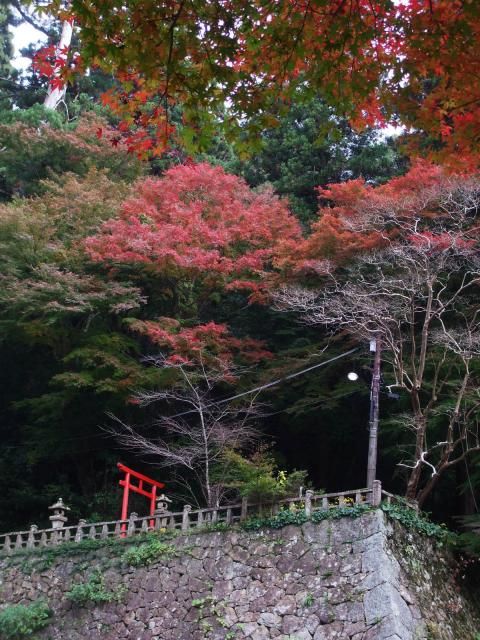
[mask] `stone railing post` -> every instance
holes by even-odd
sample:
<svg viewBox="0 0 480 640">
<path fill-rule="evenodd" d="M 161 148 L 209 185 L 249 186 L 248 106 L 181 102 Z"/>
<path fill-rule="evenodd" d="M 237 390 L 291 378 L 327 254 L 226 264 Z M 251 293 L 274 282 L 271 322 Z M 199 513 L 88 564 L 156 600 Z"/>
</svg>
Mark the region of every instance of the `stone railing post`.
<svg viewBox="0 0 480 640">
<path fill-rule="evenodd" d="M 35 546 L 35 535 L 38 531 L 38 526 L 34 524 L 32 525 L 31 525 L 27 540 L 27 548 L 34 548 Z"/>
<path fill-rule="evenodd" d="M 377 480 L 374 480 L 373 483 L 371 501 L 372 506 L 379 506 L 381 502 L 381 498 L 382 488 L 381 481 Z"/>
<path fill-rule="evenodd" d="M 135 534 L 136 528 L 136 522 L 135 522 L 139 515 L 135 512 L 131 512 L 129 518 L 127 530 L 127 536 L 131 536 Z"/>
<path fill-rule="evenodd" d="M 182 531 L 186 531 L 189 529 L 190 525 L 190 512 L 192 508 L 190 505 L 185 505 L 183 510 L 182 519 L 182 523 L 181 527 Z"/>
<path fill-rule="evenodd" d="M 7 534 L 4 539 L 3 552 L 7 554 L 12 550 L 11 541 L 11 539 L 9 535 Z"/>
<path fill-rule="evenodd" d="M 241 504 L 241 508 L 240 521 L 244 521 L 247 517 L 248 509 L 248 504 L 247 497 L 243 497 L 242 500 Z"/>
<path fill-rule="evenodd" d="M 79 542 L 82 540 L 83 536 L 83 528 L 87 523 L 85 519 L 80 519 L 77 526 L 77 530 L 74 538 L 75 542 Z"/>
<path fill-rule="evenodd" d="M 307 490 L 305 494 L 305 513 L 306 517 L 310 517 L 312 509 L 312 499 L 313 495 L 314 495 L 312 490 Z"/>
</svg>

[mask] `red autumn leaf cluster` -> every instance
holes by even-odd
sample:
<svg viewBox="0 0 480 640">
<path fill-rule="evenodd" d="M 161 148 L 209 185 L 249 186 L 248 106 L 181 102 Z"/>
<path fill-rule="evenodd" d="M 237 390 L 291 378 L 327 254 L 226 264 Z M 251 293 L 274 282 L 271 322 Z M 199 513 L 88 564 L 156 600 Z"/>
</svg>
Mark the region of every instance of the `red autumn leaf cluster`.
<svg viewBox="0 0 480 640">
<path fill-rule="evenodd" d="M 406 241 L 417 248 L 425 249 L 431 254 L 444 252 L 453 248 L 460 250 L 469 250 L 475 246 L 475 240 L 469 238 L 459 237 L 452 237 L 452 235 L 448 233 L 435 233 L 425 230 L 420 233 L 407 235 Z"/>
<path fill-rule="evenodd" d="M 272 354 L 264 348 L 264 344 L 260 341 L 249 338 L 238 338 L 232 335 L 226 325 L 210 322 L 192 327 L 182 327 L 179 321 L 172 318 L 161 318 L 157 321 L 135 321 L 131 323 L 130 328 L 139 333 L 146 336 L 156 345 L 163 348 L 167 348 L 171 354 L 167 362 L 173 364 L 202 363 L 206 365 L 216 367 L 220 364 L 228 369 L 236 356 L 245 362 L 253 363 L 270 358 Z"/>
<path fill-rule="evenodd" d="M 210 274 L 238 281 L 237 285 L 246 287 L 253 276 L 261 274 L 273 258 L 276 244 L 284 240 L 297 241 L 301 238 L 300 225 L 289 212 L 286 202 L 278 198 L 269 190 L 258 192 L 252 191 L 241 178 L 228 174 L 221 168 L 202 163 L 178 166 L 171 169 L 161 178 L 148 178 L 137 183 L 135 195 L 125 201 L 118 217 L 106 222 L 97 235 L 88 239 L 86 245 L 88 253 L 93 260 L 113 264 L 124 263 L 141 263 L 152 266 L 159 271 L 170 273 Z"/>
<path fill-rule="evenodd" d="M 381 125 L 388 122 L 412 127 L 416 152 L 428 151 L 432 160 L 442 159 L 456 170 L 479 167 L 478 139 L 480 134 L 480 84 L 478 77 L 480 38 L 480 6 L 476 0 L 338 0 L 275 2 L 232 0 L 225 3 L 206 3 L 200 0 L 184 2 L 124 3 L 120 13 L 116 0 L 71 0 L 67 13 L 57 2 L 50 5 L 61 19 L 75 16 L 87 66 L 115 74 L 121 84 L 120 90 L 105 97 L 117 114 L 136 131 L 141 127 L 152 141 L 148 148 L 142 138 L 130 141 L 132 150 L 140 143 L 140 154 L 159 152 L 169 140 L 167 109 L 174 103 L 183 103 L 188 127 L 200 126 L 200 113 L 215 113 L 228 102 L 232 122 L 254 122 L 254 133 L 271 122 L 273 105 L 285 104 L 304 95 L 320 94 L 358 127 Z M 56 61 L 41 63 L 45 71 Z M 151 99 L 158 107 L 147 107 Z"/>
<path fill-rule="evenodd" d="M 60 89 L 64 87 L 66 82 L 76 74 L 84 71 L 82 58 L 76 51 L 72 56 L 69 47 L 64 47 L 60 48 L 52 44 L 41 48 L 34 56 L 32 62 L 32 67 L 39 75 L 48 79 L 50 86 L 54 89 Z"/>
<path fill-rule="evenodd" d="M 463 238 L 460 231 L 458 237 L 434 228 L 436 220 L 442 220 L 449 203 L 442 201 L 456 193 L 456 198 L 468 197 L 468 190 L 473 188 L 468 175 L 459 174 L 453 175 L 444 168 L 423 160 L 417 160 L 405 175 L 392 179 L 385 184 L 375 187 L 360 179 L 329 185 L 318 190 L 320 204 L 318 221 L 313 224 L 309 235 L 300 242 L 282 244 L 275 264 L 282 269 L 284 275 L 294 276 L 312 274 L 323 275 L 330 269 L 328 261 L 338 266 L 352 259 L 357 254 L 371 251 L 383 247 L 387 242 L 398 241 L 434 251 L 442 251 L 452 247 L 452 241 L 458 249 L 467 249 L 472 246 L 470 228 L 467 237 Z M 410 232 L 415 225 L 416 232 Z"/>
</svg>

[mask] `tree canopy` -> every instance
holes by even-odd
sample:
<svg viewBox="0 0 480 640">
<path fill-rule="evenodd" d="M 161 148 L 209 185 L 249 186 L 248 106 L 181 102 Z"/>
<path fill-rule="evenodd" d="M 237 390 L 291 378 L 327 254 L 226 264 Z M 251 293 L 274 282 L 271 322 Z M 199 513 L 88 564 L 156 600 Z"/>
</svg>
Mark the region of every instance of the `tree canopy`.
<svg viewBox="0 0 480 640">
<path fill-rule="evenodd" d="M 476 219 L 479 203 L 478 181 L 470 178 L 448 177 L 440 168 L 420 163 L 403 176 L 375 189 L 359 180 L 333 185 L 321 192 L 336 206 L 324 209 L 310 236 L 298 247 L 296 279 L 304 277 L 307 287 L 285 286 L 275 295 L 281 307 L 300 311 L 308 323 L 330 327 L 332 331 L 350 333 L 365 340 L 380 339 L 384 348 L 384 381 L 388 389 L 398 389 L 411 406 L 395 419 L 405 427 L 401 449 L 403 470 L 408 469 L 407 496 L 422 505 L 445 471 L 479 451 L 478 359 L 480 354 L 480 326 L 478 305 L 475 301 L 480 281 L 479 237 Z M 414 436 L 409 443 L 409 427 Z"/>
<path fill-rule="evenodd" d="M 129 126 L 138 128 L 137 146 L 143 150 L 161 151 L 172 132 L 168 116 L 169 105 L 180 101 L 185 112 L 181 135 L 190 139 L 198 129 L 206 129 L 228 102 L 228 115 L 223 123 L 232 136 L 248 130 L 251 144 L 261 129 L 276 121 L 276 115 L 289 107 L 292 100 L 299 102 L 319 95 L 359 128 L 388 122 L 413 127 L 417 146 L 462 167 L 478 166 L 478 139 L 480 123 L 480 87 L 477 76 L 480 23 L 480 5 L 469 0 L 333 0 L 264 2 L 179 0 L 174 2 L 150 2 L 106 0 L 72 0 L 66 12 L 60 0 L 53 0 L 48 7 L 63 19 L 73 20 L 80 30 L 80 56 L 72 57 L 69 64 L 48 52 L 42 59 L 57 74 L 60 66 L 66 79 L 77 69 L 96 67 L 115 74 L 122 87 L 107 94 L 104 100 L 123 117 Z M 141 132 L 148 126 L 150 135 Z"/>
<path fill-rule="evenodd" d="M 214 423 L 218 399 L 221 413 L 243 411 L 251 390 L 303 369 L 309 372 L 261 391 L 271 408 L 255 422 L 255 438 L 276 444 L 257 453 L 251 440 L 236 441 L 233 420 L 221 421 L 211 451 L 220 463 L 207 484 L 221 489 L 205 494 L 194 469 L 169 467 L 169 494 L 180 474 L 199 503 L 235 493 L 279 492 L 286 474 L 305 468 L 315 487 L 341 491 L 364 483 L 370 374 L 367 337 L 382 332 L 383 354 L 378 477 L 392 490 L 425 503 L 439 518 L 472 511 L 480 480 L 478 472 L 478 193 L 475 76 L 465 86 L 466 105 L 460 102 L 461 75 L 474 72 L 476 3 L 447 1 L 224 2 L 82 1 L 42 3 L 61 20 L 44 22 L 53 35 L 29 75 L 22 76 L 16 93 L 2 102 L 0 133 L 0 353 L 3 402 L 0 408 L 0 481 L 9 489 L 0 496 L 0 505 L 12 516 L 6 530 L 40 518 L 51 500 L 61 495 L 74 506 L 74 516 L 115 517 L 115 462 L 120 456 L 135 467 L 144 460 L 104 433 L 113 415 L 146 445 L 154 439 L 159 457 L 182 450 L 199 434 L 203 412 L 183 414 L 189 383 L 203 391 Z M 408 148 L 377 133 L 376 124 L 400 122 L 416 150 L 448 161 L 442 165 L 409 157 Z M 279 291 L 293 286 L 309 309 L 302 322 L 271 304 Z M 58 111 L 42 106 L 48 82 L 40 74 L 71 83 Z M 56 44 L 62 20 L 68 18 L 77 25 L 71 47 L 62 52 Z M 312 370 L 311 363 L 343 354 L 349 357 Z M 360 375 L 355 385 L 345 375 L 354 368 Z"/>
</svg>

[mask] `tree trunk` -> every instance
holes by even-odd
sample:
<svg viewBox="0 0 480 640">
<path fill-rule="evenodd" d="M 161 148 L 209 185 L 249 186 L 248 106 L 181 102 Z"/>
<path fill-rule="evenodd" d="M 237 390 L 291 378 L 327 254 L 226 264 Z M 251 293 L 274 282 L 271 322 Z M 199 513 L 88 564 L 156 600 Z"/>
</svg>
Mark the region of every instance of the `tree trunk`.
<svg viewBox="0 0 480 640">
<path fill-rule="evenodd" d="M 59 58 L 66 59 L 68 56 L 68 50 L 71 43 L 73 32 L 73 22 L 67 21 L 63 21 L 62 30 L 60 41 L 57 48 L 57 54 Z M 66 91 L 66 83 L 60 88 L 49 85 L 48 93 L 44 101 L 44 107 L 50 109 L 55 110 L 58 105 L 64 98 Z M 54 77 L 59 77 L 60 72 L 56 72 Z"/>
<path fill-rule="evenodd" d="M 431 476 L 429 480 L 423 489 L 419 491 L 417 498 L 417 502 L 419 509 L 422 509 L 424 504 L 426 500 L 430 495 L 437 484 L 440 478 L 440 474 L 438 473 L 432 476 Z"/>
<path fill-rule="evenodd" d="M 413 501 L 417 499 L 418 486 L 421 478 L 422 470 L 422 463 L 420 462 L 425 439 L 426 419 L 424 415 L 420 413 L 417 413 L 414 418 L 414 423 L 416 431 L 415 456 L 414 460 L 416 465 L 411 471 L 407 486 L 405 497 L 409 500 Z"/>
</svg>

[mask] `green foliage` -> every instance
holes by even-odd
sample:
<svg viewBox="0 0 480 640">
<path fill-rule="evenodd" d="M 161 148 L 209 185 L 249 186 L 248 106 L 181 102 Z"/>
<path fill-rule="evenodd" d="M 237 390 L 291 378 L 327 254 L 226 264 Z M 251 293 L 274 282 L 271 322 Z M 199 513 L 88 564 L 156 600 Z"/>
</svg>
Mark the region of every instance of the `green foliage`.
<svg viewBox="0 0 480 640">
<path fill-rule="evenodd" d="M 242 529 L 255 531 L 264 528 L 279 529 L 289 525 L 301 525 L 310 520 L 315 523 L 325 520 L 339 519 L 345 517 L 355 518 L 371 510 L 370 505 L 360 505 L 362 504 L 348 507 L 335 507 L 328 509 L 319 509 L 313 510 L 310 518 L 307 517 L 303 508 L 297 509 L 285 509 L 273 516 L 269 517 L 254 517 L 250 518 L 241 524 Z"/>
<path fill-rule="evenodd" d="M 208 523 L 201 527 L 199 530 L 206 533 L 215 532 L 222 532 L 227 531 L 231 529 L 231 525 L 226 522 L 221 521 L 221 522 Z"/>
<path fill-rule="evenodd" d="M 111 590 L 106 588 L 104 577 L 100 570 L 96 570 L 89 578 L 86 582 L 82 583 L 74 584 L 70 590 L 66 593 L 66 597 L 75 604 L 82 606 L 91 603 L 99 604 L 113 602 L 120 602 L 125 592 L 125 588 L 121 587 Z"/>
<path fill-rule="evenodd" d="M 207 604 L 211 603 L 214 600 L 212 596 L 208 596 L 206 597 L 197 599 L 193 599 L 191 603 L 191 606 L 197 608 L 202 608 Z"/>
<path fill-rule="evenodd" d="M 16 72 L 11 63 L 14 51 L 13 52 L 12 33 L 9 27 L 13 26 L 16 22 L 8 2 L 5 2 L 0 5 L 0 121 L 2 121 L 2 109 L 11 109 L 14 102 L 14 97 L 18 86 L 18 72 Z"/>
<path fill-rule="evenodd" d="M 9 25 L 13 22 L 11 11 L 8 3 L 0 6 L 0 76 L 2 79 L 9 75 L 12 70 L 11 59 L 13 56 L 12 35 L 9 29 Z"/>
<path fill-rule="evenodd" d="M 154 536 L 152 539 L 145 543 L 131 548 L 123 554 L 122 559 L 126 564 L 136 567 L 149 565 L 163 558 L 171 557 L 177 554 L 178 552 L 177 548 L 173 545 L 166 544 Z"/>
<path fill-rule="evenodd" d="M 0 116 L 0 145 L 2 152 L 0 159 L 0 200 L 7 200 L 15 196 L 32 196 L 42 192 L 42 180 L 70 171 L 82 176 L 86 175 L 90 168 L 106 169 L 113 180 L 133 180 L 141 174 L 143 169 L 136 159 L 113 147 L 108 140 L 99 139 L 96 134 L 99 128 L 106 126 L 105 121 L 92 114 L 85 114 L 73 124 L 63 124 L 57 113 L 50 110 L 46 113 L 42 105 L 37 105 L 27 110 L 15 110 Z"/>
<path fill-rule="evenodd" d="M 388 517 L 399 522 L 406 528 L 426 536 L 435 538 L 442 541 L 451 541 L 456 538 L 456 534 L 448 530 L 446 526 L 442 524 L 441 525 L 431 522 L 424 514 L 418 513 L 407 506 L 393 503 L 389 504 L 385 502 L 381 504 L 381 508 Z"/>
<path fill-rule="evenodd" d="M 472 555 L 476 556 L 480 558 L 480 536 L 478 533 L 464 532 L 459 535 L 458 541 L 460 548 Z"/>
<path fill-rule="evenodd" d="M 59 112 L 46 108 L 41 104 L 36 104 L 27 109 L 21 109 L 10 111 L 2 112 L 1 117 L 2 125 L 7 125 L 22 124 L 32 128 L 37 128 L 48 125 L 56 129 L 61 129 L 64 123 L 63 119 Z"/>
<path fill-rule="evenodd" d="M 60 545 L 49 547 L 42 547 L 31 549 L 23 549 L 17 550 L 7 558 L 7 562 L 14 564 L 18 564 L 24 573 L 30 573 L 33 571 L 42 571 L 47 569 L 56 564 L 57 562 L 70 557 L 75 558 L 86 555 L 98 549 L 109 548 L 113 555 L 120 555 L 125 551 L 125 547 L 130 544 L 138 543 L 138 539 L 126 538 L 91 539 L 87 538 L 79 542 L 67 542 Z"/>
<path fill-rule="evenodd" d="M 6 369 L 1 381 L 5 400 L 0 411 L 0 434 L 6 446 L 0 454 L 0 480 L 5 480 L 23 466 L 25 472 L 9 485 L 16 488 L 0 496 L 0 511 L 11 514 L 12 522 L 4 521 L 4 529 L 23 528 L 28 521 L 39 521 L 47 512 L 50 497 L 46 495 L 45 486 L 57 484 L 60 495 L 67 496 L 75 518 L 101 514 L 99 520 L 110 520 L 118 512 L 114 476 L 117 458 L 101 435 L 99 425 L 105 422 L 105 412 L 121 412 L 123 417 L 135 412 L 135 407 L 124 404 L 133 387 L 159 385 L 159 371 L 140 362 L 145 350 L 123 322 L 125 315 L 135 313 L 145 300 L 139 288 L 124 280 L 116 281 L 99 270 L 93 272 L 82 251 L 83 239 L 104 220 L 114 214 L 129 190 L 127 184 L 109 178 L 106 170 L 91 168 L 83 177 L 70 173 L 41 182 L 42 194 L 33 198 L 17 198 L 0 206 L 0 351 Z M 95 494 L 108 492 L 115 501 L 103 500 L 103 512 L 96 503 Z"/>
<path fill-rule="evenodd" d="M 304 105 L 293 104 L 286 115 L 280 117 L 278 126 L 261 133 L 262 148 L 245 162 L 230 165 L 235 172 L 240 171 L 251 185 L 256 186 L 269 182 L 280 195 L 288 197 L 293 210 L 302 222 L 308 223 L 315 219 L 318 206 L 316 188 L 333 182 L 360 177 L 376 182 L 382 182 L 401 171 L 404 162 L 390 142 L 378 140 L 375 132 L 369 131 L 359 134 L 355 133 L 346 122 L 332 116 L 332 111 L 318 98 Z"/>
<path fill-rule="evenodd" d="M 460 519 L 461 524 L 468 529 L 460 534 L 458 538 L 458 543 L 459 547 L 470 555 L 480 558 L 480 518 L 478 514 L 471 516 L 467 516 Z M 467 530 L 472 528 L 474 530 Z"/>
<path fill-rule="evenodd" d="M 227 629 L 229 626 L 225 618 L 226 601 L 218 599 L 211 594 L 204 597 L 191 600 L 191 606 L 198 610 L 197 621 L 203 633 L 205 638 L 211 638 L 216 626 L 215 633 L 219 631 Z M 222 631 L 222 637 L 226 640 L 233 640 L 236 636 L 236 631 L 240 629 L 240 625 L 236 624 L 224 636 Z"/>
<path fill-rule="evenodd" d="M 227 485 L 236 489 L 242 497 L 247 497 L 249 501 L 257 502 L 261 504 L 272 502 L 288 496 L 293 496 L 297 494 L 300 487 L 305 486 L 307 471 L 296 471 L 289 473 L 278 469 L 276 461 L 270 451 L 265 448 L 260 448 L 248 459 L 233 451 L 227 451 L 225 457 L 229 468 Z"/>
<path fill-rule="evenodd" d="M 39 600 L 27 605 L 10 605 L 0 611 L 0 638 L 3 640 L 20 640 L 28 637 L 37 631 L 46 627 L 49 623 L 52 615 L 52 611 L 44 601 Z"/>
<path fill-rule="evenodd" d="M 315 600 L 313 594 L 309 592 L 305 597 L 303 602 L 303 606 L 307 608 L 313 605 Z"/>
<path fill-rule="evenodd" d="M 355 504 L 351 506 L 337 507 L 329 509 L 317 509 L 312 511 L 311 520 L 316 523 L 329 519 L 339 519 L 345 517 L 356 518 L 371 510 L 371 506 L 367 504 Z"/>
<path fill-rule="evenodd" d="M 273 516 L 269 517 L 253 517 L 248 519 L 241 524 L 242 528 L 248 531 L 256 531 L 264 528 L 279 529 L 289 525 L 301 525 L 308 521 L 308 519 L 303 509 L 301 510 L 292 510 L 286 509 Z"/>
<path fill-rule="evenodd" d="M 124 538 L 103 538 L 94 539 L 86 538 L 78 542 L 66 542 L 56 546 L 48 547 L 37 547 L 33 549 L 24 548 L 16 550 L 4 560 L 10 565 L 19 566 L 22 571 L 29 574 L 33 571 L 42 571 L 47 569 L 66 558 L 74 558 L 79 560 L 82 556 L 89 558 L 91 554 L 99 549 L 109 550 L 105 555 L 107 565 L 110 560 L 124 562 L 135 566 L 138 559 L 138 566 L 142 566 L 141 558 L 149 554 L 142 548 L 137 555 L 136 550 L 145 544 L 154 555 L 157 551 L 160 557 L 165 550 L 167 555 L 171 555 L 169 550 L 175 551 L 175 547 L 167 545 L 157 546 L 159 533 L 148 533 Z M 179 534 L 174 530 L 168 530 L 161 533 L 162 540 L 170 540 Z M 128 562 L 128 558 L 133 558 L 132 563 Z M 198 531 L 208 532 L 206 528 Z"/>
</svg>

